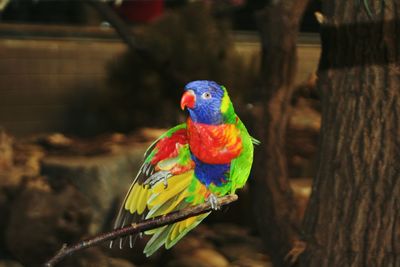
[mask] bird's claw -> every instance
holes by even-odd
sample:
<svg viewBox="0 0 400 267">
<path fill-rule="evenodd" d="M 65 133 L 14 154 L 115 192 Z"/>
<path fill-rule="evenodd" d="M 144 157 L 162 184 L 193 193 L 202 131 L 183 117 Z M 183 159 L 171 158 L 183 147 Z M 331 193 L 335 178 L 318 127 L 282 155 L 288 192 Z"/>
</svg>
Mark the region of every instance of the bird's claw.
<svg viewBox="0 0 400 267">
<path fill-rule="evenodd" d="M 143 185 L 147 185 L 150 187 L 148 188 L 153 188 L 158 182 L 163 181 L 164 185 L 164 189 L 168 187 L 168 178 L 172 176 L 172 175 L 170 172 L 166 171 L 160 171 L 158 172 L 157 172 L 152 175 L 147 179 L 145 181 L 143 184 Z"/>
<path fill-rule="evenodd" d="M 217 198 L 214 194 L 210 194 L 207 200 L 210 204 L 212 209 L 215 210 L 219 210 L 221 207 L 220 203 L 219 205 L 218 196 Z"/>
</svg>

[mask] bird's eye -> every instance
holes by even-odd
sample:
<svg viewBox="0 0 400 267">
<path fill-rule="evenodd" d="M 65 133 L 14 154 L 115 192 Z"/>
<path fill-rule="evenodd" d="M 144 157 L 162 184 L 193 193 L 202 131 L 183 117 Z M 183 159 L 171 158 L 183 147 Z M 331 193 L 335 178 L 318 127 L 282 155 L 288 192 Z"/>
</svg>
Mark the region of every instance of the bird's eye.
<svg viewBox="0 0 400 267">
<path fill-rule="evenodd" d="M 208 92 L 206 92 L 202 94 L 202 98 L 205 99 L 210 99 L 212 97 L 210 93 Z"/>
</svg>

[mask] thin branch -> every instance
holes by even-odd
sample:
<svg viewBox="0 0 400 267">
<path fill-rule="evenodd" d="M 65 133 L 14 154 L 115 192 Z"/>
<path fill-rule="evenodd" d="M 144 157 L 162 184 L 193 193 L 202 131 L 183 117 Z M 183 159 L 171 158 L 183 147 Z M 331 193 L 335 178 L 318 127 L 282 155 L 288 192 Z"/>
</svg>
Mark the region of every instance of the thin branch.
<svg viewBox="0 0 400 267">
<path fill-rule="evenodd" d="M 53 266 L 67 256 L 84 249 L 101 243 L 107 241 L 133 234 L 135 234 L 166 225 L 181 221 L 191 217 L 206 213 L 212 210 L 210 203 L 208 202 L 190 207 L 189 207 L 179 211 L 173 212 L 160 216 L 142 221 L 123 228 L 100 234 L 89 239 L 84 240 L 70 246 L 64 244 L 60 250 L 49 260 L 43 265 L 46 267 L 51 267 Z M 219 206 L 222 206 L 230 204 L 238 199 L 237 195 L 233 194 L 222 197 L 218 199 Z"/>
</svg>

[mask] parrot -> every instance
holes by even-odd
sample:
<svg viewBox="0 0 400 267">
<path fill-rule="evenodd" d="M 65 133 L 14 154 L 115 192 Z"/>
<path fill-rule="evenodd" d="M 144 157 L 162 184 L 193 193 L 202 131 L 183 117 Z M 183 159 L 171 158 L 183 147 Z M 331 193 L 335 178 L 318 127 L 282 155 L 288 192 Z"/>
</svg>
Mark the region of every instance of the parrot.
<svg viewBox="0 0 400 267">
<path fill-rule="evenodd" d="M 245 126 L 235 112 L 227 91 L 225 87 L 213 81 L 203 80 L 191 81 L 186 85 L 180 103 L 181 110 L 188 110 L 187 121 L 168 130 L 149 146 L 144 156 L 144 161 L 132 183 L 127 193 L 114 223 L 114 229 L 118 229 L 138 221 L 155 217 L 203 203 L 208 202 L 213 210 L 219 210 L 218 197 L 233 193 L 244 186 L 249 176 L 253 160 L 253 149 L 259 142 L 250 135 Z M 163 246 L 167 249 L 172 247 L 212 212 L 208 212 L 176 223 L 145 231 L 144 234 L 151 236 L 143 251 L 147 258 Z M 119 247 L 122 248 L 125 241 L 129 239 L 129 244 L 132 248 L 138 235 L 119 239 Z M 113 246 L 113 240 L 110 245 Z"/>
</svg>

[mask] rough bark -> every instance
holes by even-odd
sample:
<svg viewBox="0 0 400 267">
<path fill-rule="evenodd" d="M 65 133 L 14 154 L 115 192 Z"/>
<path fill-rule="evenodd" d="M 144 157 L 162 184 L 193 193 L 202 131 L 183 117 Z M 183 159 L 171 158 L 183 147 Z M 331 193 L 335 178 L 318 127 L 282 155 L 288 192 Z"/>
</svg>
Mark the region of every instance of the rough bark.
<svg viewBox="0 0 400 267">
<path fill-rule="evenodd" d="M 369 0 L 368 4 L 372 14 L 368 14 L 364 6 L 357 5 L 358 1 L 340 0 L 342 1 L 326 0 L 323 4 L 324 23 L 322 33 L 323 50 L 320 64 L 319 79 L 319 88 L 322 93 L 322 123 L 318 170 L 314 183 L 313 190 L 304 225 L 305 232 L 308 239 L 308 248 L 301 262 L 301 266 L 400 266 L 400 138 L 400 73 L 399 69 L 400 49 L 400 5 L 397 0 Z"/>
<path fill-rule="evenodd" d="M 292 1 L 271 1 L 257 16 L 260 30 L 262 45 L 262 58 L 260 99 L 262 99 L 262 115 L 257 125 L 257 135 L 260 139 L 262 144 L 258 152 L 255 167 L 255 180 L 252 187 L 253 191 L 257 224 L 263 239 L 271 256 L 274 266 L 285 266 L 284 258 L 299 238 L 296 230 L 298 221 L 296 217 L 296 207 L 288 180 L 287 162 L 285 152 L 285 139 L 292 93 L 297 61 L 296 52 L 296 45 L 300 19 L 305 8 L 308 0 L 294 0 Z"/>
</svg>

